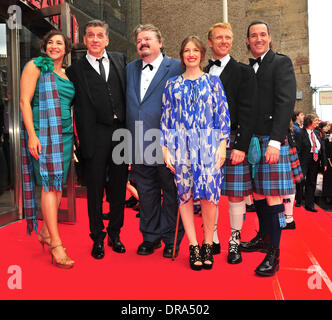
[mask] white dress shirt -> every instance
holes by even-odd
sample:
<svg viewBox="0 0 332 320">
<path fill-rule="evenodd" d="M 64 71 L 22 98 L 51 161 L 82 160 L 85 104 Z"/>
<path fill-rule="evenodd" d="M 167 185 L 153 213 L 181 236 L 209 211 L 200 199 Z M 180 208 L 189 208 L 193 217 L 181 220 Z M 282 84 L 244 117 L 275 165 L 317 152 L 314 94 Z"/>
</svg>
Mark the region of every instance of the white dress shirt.
<svg viewBox="0 0 332 320">
<path fill-rule="evenodd" d="M 161 54 L 151 63 L 150 64 L 154 67 L 151 71 L 149 67 L 146 67 L 141 73 L 141 80 L 140 93 L 141 101 L 142 101 L 149 86 L 152 80 L 157 72 L 159 67 L 163 60 L 163 55 Z M 147 63 L 143 61 L 142 68 L 142 69 L 149 63 Z"/>
<path fill-rule="evenodd" d="M 89 52 L 87 52 L 86 57 L 88 61 L 98 74 L 100 74 L 99 63 L 96 59 L 98 58 L 89 54 Z M 102 61 L 105 71 L 106 76 L 106 80 L 108 80 L 109 72 L 109 68 L 110 68 L 108 55 L 107 54 L 105 49 L 103 56 L 104 57 Z"/>
<path fill-rule="evenodd" d="M 220 67 L 216 65 L 211 66 L 210 71 L 209 69 L 209 74 L 220 77 L 220 76 L 228 62 L 230 61 L 230 55 L 228 54 L 221 59 L 219 59 L 221 63 L 221 65 Z"/>
<path fill-rule="evenodd" d="M 318 139 L 317 138 L 316 134 L 313 131 L 314 140 L 315 138 L 316 148 L 318 152 L 319 152 L 321 148 L 321 145 Z M 311 152 L 310 150 L 311 154 L 314 150 L 313 149 L 313 142 L 311 138 L 311 132 L 314 130 L 306 129 L 307 132 L 309 136 L 309 138 L 311 145 Z"/>
</svg>

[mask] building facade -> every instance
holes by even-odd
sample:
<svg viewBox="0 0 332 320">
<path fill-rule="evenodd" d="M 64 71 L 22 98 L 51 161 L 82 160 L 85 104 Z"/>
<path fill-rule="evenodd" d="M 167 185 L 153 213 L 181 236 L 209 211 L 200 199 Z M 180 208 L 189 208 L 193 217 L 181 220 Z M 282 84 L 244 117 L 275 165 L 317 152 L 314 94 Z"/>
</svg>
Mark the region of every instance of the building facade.
<svg viewBox="0 0 332 320">
<path fill-rule="evenodd" d="M 22 184 L 20 142 L 19 82 L 21 72 L 25 64 L 32 58 L 40 55 L 40 38 L 48 31 L 55 28 L 63 30 L 75 42 L 68 64 L 85 54 L 85 49 L 82 44 L 83 28 L 86 22 L 92 19 L 102 19 L 110 24 L 110 42 L 109 49 L 125 53 L 130 61 L 137 58 L 136 47 L 132 37 L 132 31 L 138 23 L 152 23 L 159 27 L 163 35 L 165 52 L 168 56 L 178 58 L 181 41 L 188 35 L 196 34 L 207 44 L 207 32 L 210 26 L 223 20 L 223 0 L 179 1 L 171 0 L 8 0 L 1 0 L 0 5 L 0 226 L 22 218 Z M 310 86 L 307 0 L 294 1 L 286 0 L 228 0 L 228 20 L 232 25 L 234 36 L 232 55 L 240 61 L 246 63 L 249 57 L 245 43 L 247 25 L 254 19 L 263 19 L 270 24 L 275 50 L 290 56 L 294 64 L 297 81 L 297 98 L 296 107 L 308 112 L 312 109 L 312 96 Z M 68 200 L 71 196 L 73 205 L 65 210 L 64 221 L 75 208 L 74 184 L 67 186 Z M 208 50 L 206 59 L 210 58 Z"/>
</svg>

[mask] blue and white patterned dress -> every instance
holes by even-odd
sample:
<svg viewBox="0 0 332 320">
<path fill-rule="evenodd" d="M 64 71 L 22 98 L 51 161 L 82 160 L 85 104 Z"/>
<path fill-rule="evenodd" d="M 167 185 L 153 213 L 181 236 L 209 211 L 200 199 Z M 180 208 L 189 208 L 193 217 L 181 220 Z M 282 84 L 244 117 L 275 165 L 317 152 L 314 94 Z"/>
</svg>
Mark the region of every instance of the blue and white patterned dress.
<svg viewBox="0 0 332 320">
<path fill-rule="evenodd" d="M 161 145 L 166 146 L 173 156 L 175 161 L 175 180 L 178 192 L 178 205 L 184 204 L 191 199 L 206 199 L 213 203 L 218 205 L 223 179 L 223 169 L 215 170 L 215 155 L 221 141 L 229 138 L 230 130 L 230 120 L 225 92 L 219 77 L 214 76 L 204 73 L 200 78 L 193 80 L 185 79 L 182 75 L 170 78 L 166 84 L 162 98 L 161 137 Z"/>
</svg>

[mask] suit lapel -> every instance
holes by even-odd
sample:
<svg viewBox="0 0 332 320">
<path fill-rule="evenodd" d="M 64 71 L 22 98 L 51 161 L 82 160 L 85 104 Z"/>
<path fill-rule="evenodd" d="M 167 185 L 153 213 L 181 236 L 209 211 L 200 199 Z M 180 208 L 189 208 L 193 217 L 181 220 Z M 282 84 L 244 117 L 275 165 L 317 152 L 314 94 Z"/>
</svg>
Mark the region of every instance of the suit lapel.
<svg viewBox="0 0 332 320">
<path fill-rule="evenodd" d="M 120 80 L 123 91 L 125 92 L 125 86 L 123 74 L 121 67 L 114 59 L 111 54 L 107 53 L 108 57 L 110 61 L 109 68 L 110 68 L 111 64 L 112 63 L 115 69 Z M 110 80 L 110 69 L 109 70 L 109 74 L 108 81 Z"/>
<path fill-rule="evenodd" d="M 275 55 L 275 53 L 270 49 L 266 54 L 262 61 L 262 62 L 259 67 L 256 74 L 259 75 L 260 73 L 264 73 L 265 68 L 270 64 L 273 59 Z"/>
<path fill-rule="evenodd" d="M 85 56 L 81 58 L 81 65 L 84 72 L 80 73 L 82 74 L 82 84 L 90 99 L 93 102 L 92 96 L 90 91 L 87 79 L 87 73 L 90 67 L 91 69 L 92 67 L 88 61 L 87 62 L 86 56 Z"/>
<path fill-rule="evenodd" d="M 228 82 L 232 75 L 232 67 L 233 59 L 232 56 L 230 60 L 224 68 L 220 76 L 220 78 L 223 84 L 228 83 Z"/>
<path fill-rule="evenodd" d="M 136 62 L 134 70 L 133 74 L 132 72 L 133 82 L 134 86 L 138 102 L 140 103 L 141 99 L 140 94 L 141 78 L 142 64 L 142 60 L 140 59 L 139 58 Z"/>
<path fill-rule="evenodd" d="M 145 95 L 142 102 L 143 102 L 152 94 L 154 90 L 164 78 L 167 74 L 169 70 L 169 60 L 167 56 L 165 55 L 162 62 L 159 67 L 157 72 L 151 82 Z"/>
</svg>

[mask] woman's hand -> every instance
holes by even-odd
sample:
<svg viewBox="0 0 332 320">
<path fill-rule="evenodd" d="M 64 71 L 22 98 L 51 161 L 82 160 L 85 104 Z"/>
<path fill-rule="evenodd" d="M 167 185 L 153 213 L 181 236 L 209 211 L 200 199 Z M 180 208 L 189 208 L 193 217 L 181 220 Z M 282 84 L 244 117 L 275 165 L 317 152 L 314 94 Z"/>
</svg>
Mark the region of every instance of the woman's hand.
<svg viewBox="0 0 332 320">
<path fill-rule="evenodd" d="M 222 167 L 226 159 L 226 139 L 225 139 L 223 140 L 222 140 L 217 150 L 215 158 L 215 168 L 218 170 Z"/>
<path fill-rule="evenodd" d="M 30 154 L 37 160 L 39 159 L 39 155 L 41 152 L 41 145 L 39 140 L 37 136 L 35 135 L 31 137 L 29 137 L 28 142 L 28 146 Z"/>
<path fill-rule="evenodd" d="M 164 161 L 166 165 L 167 168 L 170 169 L 172 173 L 175 173 L 174 163 L 175 163 L 174 159 L 167 147 L 163 146 L 162 148 Z"/>
</svg>

